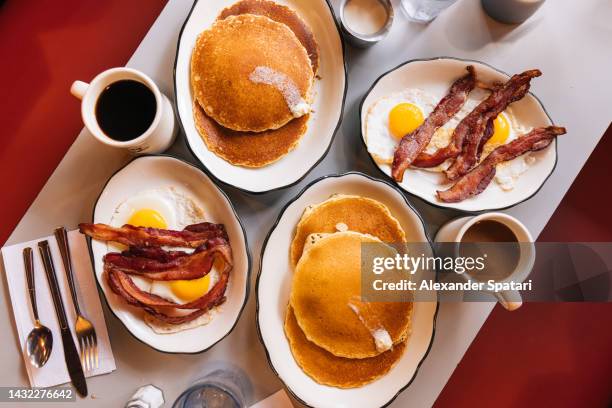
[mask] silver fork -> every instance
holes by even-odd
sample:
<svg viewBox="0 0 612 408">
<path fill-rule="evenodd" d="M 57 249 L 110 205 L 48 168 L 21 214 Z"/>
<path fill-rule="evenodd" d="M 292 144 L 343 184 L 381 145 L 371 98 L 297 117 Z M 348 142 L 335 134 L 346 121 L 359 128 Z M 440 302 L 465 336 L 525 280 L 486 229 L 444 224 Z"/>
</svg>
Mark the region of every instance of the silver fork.
<svg viewBox="0 0 612 408">
<path fill-rule="evenodd" d="M 72 264 L 66 229 L 63 227 L 55 229 L 54 234 L 59 247 L 71 294 L 77 317 L 75 324 L 75 330 L 79 344 L 81 364 L 85 370 L 89 371 L 98 367 L 99 363 L 97 337 L 93 324 L 87 319 L 81 313 L 77 296 L 72 268 Z"/>
</svg>

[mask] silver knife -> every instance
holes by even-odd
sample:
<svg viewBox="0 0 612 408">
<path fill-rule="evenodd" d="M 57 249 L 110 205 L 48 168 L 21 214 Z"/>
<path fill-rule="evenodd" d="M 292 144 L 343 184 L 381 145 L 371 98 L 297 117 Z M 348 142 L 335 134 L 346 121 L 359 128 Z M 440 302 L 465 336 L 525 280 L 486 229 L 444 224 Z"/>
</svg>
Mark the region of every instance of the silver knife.
<svg viewBox="0 0 612 408">
<path fill-rule="evenodd" d="M 78 393 L 83 397 L 87 396 L 88 392 L 85 378 L 78 352 L 75 345 L 69 326 L 62 299 L 49 247 L 49 243 L 45 240 L 37 243 L 49 284 L 61 332 L 65 361 L 71 381 Z"/>
</svg>

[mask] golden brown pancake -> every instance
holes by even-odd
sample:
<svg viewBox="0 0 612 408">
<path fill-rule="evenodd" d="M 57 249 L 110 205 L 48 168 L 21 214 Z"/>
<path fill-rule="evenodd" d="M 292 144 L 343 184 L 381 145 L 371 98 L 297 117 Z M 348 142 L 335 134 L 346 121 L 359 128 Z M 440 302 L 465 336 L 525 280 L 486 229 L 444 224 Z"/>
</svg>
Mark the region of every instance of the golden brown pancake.
<svg viewBox="0 0 612 408">
<path fill-rule="evenodd" d="M 311 63 L 313 71 L 316 75 L 319 65 L 319 48 L 314 35 L 311 29 L 295 11 L 288 7 L 268 0 L 242 0 L 223 10 L 218 17 L 218 19 L 224 19 L 229 16 L 247 14 L 261 15 L 288 26 L 294 33 L 308 53 Z"/>
<path fill-rule="evenodd" d="M 293 120 L 286 125 L 278 129 L 255 133 L 235 131 L 223 127 L 206 115 L 198 103 L 194 101 L 193 105 L 195 125 L 199 133 L 210 151 L 232 164 L 247 167 L 262 167 L 278 160 L 295 148 L 307 129 L 309 114 Z"/>
<path fill-rule="evenodd" d="M 380 256 L 393 257 L 397 252 L 374 237 L 355 232 L 348 231 L 331 234 L 320 239 L 306 250 L 296 266 L 291 288 L 290 301 L 300 327 L 309 341 L 337 356 L 349 358 L 366 358 L 378 355 L 385 350 L 377 349 L 374 339 L 373 326 L 387 332 L 393 345 L 405 340 L 409 331 L 412 306 L 411 302 L 387 302 L 367 303 L 367 309 L 361 311 L 360 317 L 351 306 L 361 297 L 361 244 L 366 243 L 381 243 Z"/>
<path fill-rule="evenodd" d="M 335 232 L 338 223 L 344 223 L 349 230 L 372 235 L 387 243 L 406 242 L 405 233 L 399 223 L 392 215 L 385 205 L 375 200 L 366 197 L 346 195 L 338 195 L 309 208 L 305 211 L 296 228 L 296 232 L 291 245 L 290 254 L 292 265 L 296 265 L 304 247 L 306 237 L 313 233 L 330 233 Z"/>
<path fill-rule="evenodd" d="M 342 388 L 350 388 L 359 387 L 374 381 L 387 373 L 399 360 L 406 348 L 406 341 L 398 343 L 392 349 L 372 358 L 352 359 L 338 357 L 317 346 L 308 340 L 297 323 L 293 310 L 289 305 L 286 315 L 284 328 L 293 355 L 297 363 L 307 375 L 320 384 Z"/>
<path fill-rule="evenodd" d="M 201 33 L 196 42 L 191 61 L 191 82 L 195 97 L 208 116 L 223 126 L 233 130 L 258 132 L 281 127 L 294 118 L 286 97 L 287 92 L 282 92 L 278 89 L 294 91 L 297 98 L 309 102 L 313 77 L 313 73 L 307 52 L 295 35 L 286 25 L 276 22 L 266 17 L 247 14 L 246 15 L 230 16 L 225 19 L 216 21 L 210 29 Z M 260 77 L 276 78 L 280 85 L 261 83 L 261 79 L 253 80 L 254 73 L 260 73 Z M 293 105 L 298 104 L 293 98 L 288 98 Z"/>
</svg>

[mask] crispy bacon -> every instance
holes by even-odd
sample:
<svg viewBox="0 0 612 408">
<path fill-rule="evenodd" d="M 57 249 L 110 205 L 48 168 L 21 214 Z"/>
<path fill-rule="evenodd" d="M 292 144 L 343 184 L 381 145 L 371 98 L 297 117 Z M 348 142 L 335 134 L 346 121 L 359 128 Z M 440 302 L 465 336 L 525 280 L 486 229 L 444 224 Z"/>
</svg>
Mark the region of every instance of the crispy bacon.
<svg viewBox="0 0 612 408">
<path fill-rule="evenodd" d="M 135 284 L 128 274 L 109 266 L 107 270 L 121 288 L 120 295 L 128 294 L 127 298 L 140 304 L 150 307 L 168 307 L 182 310 L 203 309 L 209 309 L 219 299 L 224 295 L 228 280 L 231 266 L 226 266 L 220 274 L 219 279 L 211 289 L 205 294 L 196 300 L 183 304 L 179 304 L 172 301 L 151 293 L 143 291 Z"/>
<path fill-rule="evenodd" d="M 473 66 L 466 67 L 468 73 L 454 82 L 446 96 L 442 98 L 433 111 L 425 120 L 421 126 L 411 133 L 402 138 L 395 152 L 392 167 L 392 176 L 396 181 L 401 182 L 405 171 L 419 154 L 426 147 L 435 131 L 447 122 L 459 111 L 466 101 L 469 94 L 476 84 L 476 74 Z"/>
<path fill-rule="evenodd" d="M 128 257 L 139 257 L 153 259 L 162 262 L 169 262 L 177 259 L 181 257 L 189 255 L 189 253 L 182 251 L 171 251 L 163 249 L 160 247 L 130 247 L 129 249 L 122 252 L 121 255 Z"/>
<path fill-rule="evenodd" d="M 495 118 L 491 119 L 489 119 L 486 124 L 484 132 L 479 144 L 478 149 L 478 159 L 480 159 L 482 152 L 484 149 L 484 147 L 488 141 L 492 136 L 494 133 L 494 122 Z"/>
<path fill-rule="evenodd" d="M 112 227 L 105 224 L 99 224 L 81 223 L 79 227 L 80 232 L 89 236 L 94 239 L 105 241 L 111 241 L 123 244 L 129 246 L 141 247 L 158 246 L 166 246 L 196 248 L 202 245 L 208 240 L 212 238 L 220 237 L 229 240 L 223 224 L 205 223 L 196 224 L 186 227 L 183 231 L 178 231 L 144 227 L 137 227 L 127 224 L 121 227 Z"/>
<path fill-rule="evenodd" d="M 225 293 L 233 265 L 232 254 L 225 229 L 222 224 L 202 223 L 188 226 L 182 231 L 137 227 L 127 225 L 117 228 L 102 224 L 79 224 L 80 231 L 95 239 L 117 242 L 130 247 L 121 253 L 109 253 L 104 256 L 104 274 L 111 290 L 131 305 L 142 309 L 155 318 L 170 324 L 181 324 L 195 319 L 225 301 Z M 199 278 L 208 274 L 217 258 L 223 259 L 223 269 L 219 274 L 219 279 L 207 293 L 191 302 L 182 304 L 142 290 L 135 284 L 130 275 L 136 275 L 155 280 L 190 280 Z M 160 246 L 174 246 L 196 249 L 192 252 L 164 249 Z M 189 311 L 187 314 L 175 313 L 178 311 Z M 169 314 L 169 310 L 174 310 L 175 314 Z"/>
<path fill-rule="evenodd" d="M 498 90 L 493 92 L 484 102 L 486 109 L 477 122 L 470 130 L 463 141 L 461 151 L 457 156 L 452 165 L 446 170 L 445 174 L 449 180 L 454 180 L 468 172 L 473 167 L 477 164 L 480 154 L 483 137 L 487 129 L 491 129 L 490 135 L 492 135 L 493 122 L 498 115 L 507 108 L 510 104 L 523 98 L 530 89 L 530 80 L 541 75 L 541 71 L 534 69 L 512 76 L 508 82 Z"/>
<path fill-rule="evenodd" d="M 230 246 L 220 237 L 209 240 L 191 254 L 179 251 L 166 251 L 160 248 L 142 250 L 133 248 L 121 254 L 117 253 L 109 253 L 104 256 L 104 262 L 115 269 L 130 274 L 138 275 L 155 280 L 188 280 L 200 278 L 209 273 L 217 256 L 221 257 L 227 265 L 232 263 Z"/>
<path fill-rule="evenodd" d="M 222 271 L 220 272 L 219 279 L 211 289 L 201 297 L 191 302 L 183 304 L 179 304 L 154 294 L 140 290 L 127 273 L 116 268 L 109 263 L 105 263 L 105 273 L 107 281 L 112 291 L 127 301 L 130 305 L 142 308 L 147 313 L 165 322 L 172 324 L 178 324 L 190 321 L 202 315 L 212 308 L 224 302 L 226 296 L 224 296 L 232 267 L 231 263 L 226 263 Z M 194 310 L 188 314 L 184 315 L 170 315 L 158 309 Z"/>
<path fill-rule="evenodd" d="M 542 74 L 537 70 L 530 70 L 512 77 L 504 84 L 497 84 L 491 88 L 491 94 L 467 115 L 462 119 L 455 129 L 450 144 L 430 154 L 422 152 L 413 162 L 413 166 L 426 168 L 438 166 L 448 159 L 455 158 L 462 153 L 464 147 L 468 140 L 477 143 L 479 148 L 485 144 L 479 144 L 483 134 L 490 129 L 489 138 L 492 133 L 493 120 L 512 102 L 519 100 L 528 92 L 530 79 Z"/>
<path fill-rule="evenodd" d="M 566 129 L 562 127 L 550 126 L 543 128 L 537 128 L 505 145 L 500 146 L 495 149 L 477 166 L 468 173 L 461 177 L 452 187 L 447 190 L 437 192 L 438 197 L 441 201 L 449 203 L 460 202 L 471 196 L 479 194 L 485 190 L 495 175 L 497 164 L 511 160 L 528 152 L 533 151 L 537 151 L 545 148 L 558 136 L 566 133 Z"/>
<path fill-rule="evenodd" d="M 208 293 L 190 304 L 184 305 L 179 305 L 153 294 L 140 290 L 127 275 L 122 272 L 109 268 L 105 268 L 105 274 L 111 290 L 123 298 L 131 305 L 141 308 L 147 313 L 166 323 L 175 324 L 180 324 L 193 320 L 207 312 L 214 307 L 222 304 L 225 300 L 224 294 L 226 289 L 229 276 L 229 270 L 222 272 L 219 280 Z M 193 310 L 192 312 L 182 315 L 170 315 L 159 310 L 155 307 Z"/>
</svg>

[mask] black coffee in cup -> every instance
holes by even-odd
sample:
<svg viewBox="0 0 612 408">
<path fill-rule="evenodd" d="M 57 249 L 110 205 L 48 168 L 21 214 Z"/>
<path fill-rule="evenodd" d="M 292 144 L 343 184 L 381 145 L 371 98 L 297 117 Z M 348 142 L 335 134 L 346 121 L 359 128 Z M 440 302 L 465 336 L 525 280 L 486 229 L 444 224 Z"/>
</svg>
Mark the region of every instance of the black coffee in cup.
<svg viewBox="0 0 612 408">
<path fill-rule="evenodd" d="M 136 80 L 119 80 L 107 86 L 98 97 L 95 110 L 96 119 L 102 131 L 109 137 L 117 141 L 130 141 L 142 135 L 151 126 L 157 111 L 157 102 L 154 94 L 148 86 Z"/>
<path fill-rule="evenodd" d="M 483 220 L 475 223 L 468 228 L 463 235 L 459 248 L 459 252 L 461 256 L 470 258 L 487 257 L 486 269 L 481 271 L 469 270 L 468 274 L 476 279 L 486 281 L 490 279 L 497 280 L 503 280 L 513 273 L 518 264 L 520 259 L 521 247 L 514 232 L 507 226 L 500 222 L 493 220 Z"/>
</svg>

